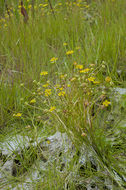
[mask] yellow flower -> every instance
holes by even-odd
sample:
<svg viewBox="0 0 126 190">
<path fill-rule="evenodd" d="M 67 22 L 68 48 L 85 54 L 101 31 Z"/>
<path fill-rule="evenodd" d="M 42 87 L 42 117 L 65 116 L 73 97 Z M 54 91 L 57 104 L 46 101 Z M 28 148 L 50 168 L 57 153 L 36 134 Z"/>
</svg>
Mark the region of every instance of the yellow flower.
<svg viewBox="0 0 126 190">
<path fill-rule="evenodd" d="M 67 46 L 67 43 L 65 42 L 64 41 L 63 46 Z"/>
<path fill-rule="evenodd" d="M 70 55 L 74 53 L 74 51 L 72 50 L 70 50 L 66 52 L 66 55 Z"/>
<path fill-rule="evenodd" d="M 51 89 L 46 89 L 45 91 L 45 95 L 46 97 L 50 96 L 52 92 L 51 93 Z"/>
<path fill-rule="evenodd" d="M 49 111 L 52 112 L 57 109 L 55 108 L 57 107 L 53 106 L 51 107 L 50 107 Z"/>
<path fill-rule="evenodd" d="M 106 82 L 110 82 L 111 81 L 111 77 L 107 76 L 105 79 Z"/>
<path fill-rule="evenodd" d="M 60 91 L 64 90 L 63 89 L 63 87 L 59 88 Z"/>
<path fill-rule="evenodd" d="M 30 103 L 32 104 L 36 103 L 36 99 L 35 98 L 31 100 Z"/>
<path fill-rule="evenodd" d="M 45 87 L 44 88 L 48 87 L 50 85 L 47 83 L 41 86 Z"/>
<path fill-rule="evenodd" d="M 42 76 L 44 76 L 48 74 L 48 72 L 46 71 L 44 71 L 39 74 Z"/>
<path fill-rule="evenodd" d="M 93 81 L 94 84 L 99 84 L 101 82 L 97 81 Z"/>
<path fill-rule="evenodd" d="M 14 117 L 21 117 L 22 115 L 22 113 L 16 113 L 18 114 L 13 114 Z"/>
<path fill-rule="evenodd" d="M 93 82 L 95 79 L 95 77 L 92 77 L 88 78 L 88 81 Z"/>
<path fill-rule="evenodd" d="M 47 144 L 48 144 L 52 143 L 48 140 L 47 142 L 46 140 Z"/>
<path fill-rule="evenodd" d="M 111 104 L 111 102 L 107 100 L 106 100 L 103 102 L 103 104 L 105 107 L 109 107 L 107 106 Z"/>
<path fill-rule="evenodd" d="M 87 68 L 79 71 L 81 72 L 79 73 L 86 73 L 91 69 Z"/>
<path fill-rule="evenodd" d="M 65 95 L 65 91 L 62 91 L 58 93 L 58 96 L 64 96 Z"/>
<path fill-rule="evenodd" d="M 53 56 L 50 60 L 51 63 L 55 63 L 58 59 L 59 58 L 54 57 Z"/>
<path fill-rule="evenodd" d="M 83 65 L 76 65 L 74 66 L 78 69 L 83 69 Z"/>
</svg>

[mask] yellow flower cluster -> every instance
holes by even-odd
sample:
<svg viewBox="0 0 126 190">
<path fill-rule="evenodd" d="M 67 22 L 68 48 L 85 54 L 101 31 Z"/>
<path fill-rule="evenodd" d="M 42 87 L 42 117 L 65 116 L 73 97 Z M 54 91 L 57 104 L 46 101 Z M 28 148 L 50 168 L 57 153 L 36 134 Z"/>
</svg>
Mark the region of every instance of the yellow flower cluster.
<svg viewBox="0 0 126 190">
<path fill-rule="evenodd" d="M 77 65 L 79 64 L 75 65 L 75 68 L 80 69 L 80 70 L 83 69 L 83 65 Z"/>
<path fill-rule="evenodd" d="M 21 117 L 22 115 L 22 113 L 16 113 L 18 114 L 13 114 L 14 117 Z"/>
<path fill-rule="evenodd" d="M 70 55 L 74 53 L 74 51 L 72 50 L 70 50 L 66 52 L 66 55 Z"/>
<path fill-rule="evenodd" d="M 44 71 L 39 74 L 42 76 L 44 76 L 48 74 L 48 72 L 46 71 Z"/>
<path fill-rule="evenodd" d="M 45 89 L 45 95 L 46 97 L 50 96 L 52 92 L 51 93 L 51 89 Z"/>
<path fill-rule="evenodd" d="M 58 59 L 59 58 L 54 57 L 53 56 L 50 60 L 51 63 L 55 63 Z"/>
<path fill-rule="evenodd" d="M 65 96 L 65 91 L 62 91 L 58 93 L 58 96 Z"/>
<path fill-rule="evenodd" d="M 90 82 L 94 82 L 95 81 L 95 77 L 89 77 L 88 80 Z"/>
<path fill-rule="evenodd" d="M 90 70 L 91 69 L 87 68 L 79 71 L 81 72 L 79 73 L 86 73 L 90 71 Z"/>
<path fill-rule="evenodd" d="M 101 82 L 99 81 L 94 80 L 97 78 L 93 77 L 90 77 L 87 79 L 89 82 L 93 82 L 93 84 L 99 84 Z"/>
</svg>

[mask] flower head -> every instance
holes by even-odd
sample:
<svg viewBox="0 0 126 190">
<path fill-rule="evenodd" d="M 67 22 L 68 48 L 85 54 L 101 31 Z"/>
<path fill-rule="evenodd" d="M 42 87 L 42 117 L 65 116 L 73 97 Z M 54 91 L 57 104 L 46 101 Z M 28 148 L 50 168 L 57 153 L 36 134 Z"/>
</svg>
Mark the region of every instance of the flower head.
<svg viewBox="0 0 126 190">
<path fill-rule="evenodd" d="M 58 96 L 65 96 L 65 91 L 62 91 L 58 93 Z"/>
<path fill-rule="evenodd" d="M 59 58 L 54 57 L 53 56 L 50 60 L 51 63 L 55 63 L 58 59 Z"/>
<path fill-rule="evenodd" d="M 87 68 L 79 71 L 81 72 L 79 73 L 85 73 L 89 72 L 89 70 L 91 69 Z"/>
<path fill-rule="evenodd" d="M 46 71 L 44 71 L 39 74 L 42 76 L 44 76 L 48 74 L 48 72 Z"/>
<path fill-rule="evenodd" d="M 105 79 L 106 82 L 110 82 L 111 81 L 111 77 L 107 76 Z"/>
<path fill-rule="evenodd" d="M 99 84 L 101 82 L 99 81 L 93 81 L 93 84 Z"/>
<path fill-rule="evenodd" d="M 74 53 L 74 51 L 72 50 L 70 50 L 66 52 L 66 55 L 70 55 Z"/>
<path fill-rule="evenodd" d="M 22 113 L 16 113 L 18 114 L 13 114 L 14 117 L 21 117 L 22 115 Z"/>
<path fill-rule="evenodd" d="M 56 108 L 55 106 L 51 106 L 49 110 L 51 112 L 52 112 L 57 109 Z"/>
<path fill-rule="evenodd" d="M 107 100 L 106 100 L 103 102 L 103 104 L 105 107 L 109 107 L 107 106 L 111 104 L 111 102 Z"/>
<path fill-rule="evenodd" d="M 83 65 L 75 65 L 76 68 L 81 70 L 82 68 L 83 70 Z"/>
<path fill-rule="evenodd" d="M 30 103 L 32 104 L 36 103 L 36 99 L 35 98 L 31 100 Z"/>
<path fill-rule="evenodd" d="M 47 144 L 48 144 L 52 143 L 48 140 L 47 142 L 46 140 Z"/>
<path fill-rule="evenodd" d="M 95 79 L 95 77 L 89 77 L 88 80 L 89 82 L 93 82 Z"/>
<path fill-rule="evenodd" d="M 51 93 L 51 89 L 45 89 L 45 95 L 46 97 L 50 96 L 52 92 Z"/>
<path fill-rule="evenodd" d="M 47 84 L 43 84 L 42 87 L 47 88 L 49 85 L 49 83 L 45 83 Z"/>
</svg>

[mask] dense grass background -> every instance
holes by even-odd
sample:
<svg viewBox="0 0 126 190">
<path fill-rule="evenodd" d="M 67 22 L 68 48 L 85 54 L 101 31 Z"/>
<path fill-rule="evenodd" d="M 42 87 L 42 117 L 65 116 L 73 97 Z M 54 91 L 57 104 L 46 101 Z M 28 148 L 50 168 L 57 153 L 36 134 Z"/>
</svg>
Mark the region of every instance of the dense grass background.
<svg viewBox="0 0 126 190">
<path fill-rule="evenodd" d="M 89 120 L 92 115 L 92 110 L 95 102 L 97 105 L 97 99 L 102 93 L 102 87 L 105 86 L 106 98 L 110 97 L 111 93 L 108 89 L 118 86 L 125 87 L 126 83 L 126 24 L 125 20 L 126 16 L 126 0 L 108 0 L 104 1 L 100 0 L 92 1 L 61 1 L 63 2 L 52 1 L 55 17 L 46 1 L 35 1 L 34 14 L 32 8 L 32 1 L 23 1 L 29 16 L 28 23 L 24 23 L 23 17 L 20 13 L 19 1 L 7 1 L 10 11 L 11 17 L 8 16 L 4 5 L 4 1 L 2 0 L 0 6 L 1 19 L 0 20 L 0 119 L 0 128 L 3 134 L 4 129 L 12 130 L 15 127 L 21 130 L 26 125 L 31 124 L 35 117 L 41 114 L 41 110 L 38 112 L 33 109 L 28 109 L 24 106 L 24 102 L 30 101 L 34 96 L 33 92 L 36 92 L 36 88 L 33 83 L 34 80 L 41 82 L 40 71 L 48 71 L 48 75 L 45 81 L 50 80 L 52 84 L 62 83 L 59 77 L 62 74 L 67 74 L 67 83 L 72 77 L 76 77 L 77 74 L 74 69 L 73 63 L 76 62 L 85 68 L 89 68 L 91 64 L 95 64 L 94 74 L 101 82 L 101 89 L 90 85 L 85 89 L 92 92 L 91 97 L 83 94 L 83 89 L 80 88 L 80 82 L 76 83 L 72 86 L 68 98 L 59 100 L 56 96 L 49 102 L 56 103 L 60 107 L 63 112 L 65 107 L 70 111 L 71 115 L 64 116 L 61 112 L 59 115 L 62 122 L 60 124 L 51 116 L 54 120 L 53 125 L 64 131 L 63 122 L 70 136 L 69 129 L 74 135 L 75 139 L 72 139 L 78 149 L 83 142 L 95 152 L 95 155 L 102 168 L 106 168 L 111 179 L 117 182 L 117 189 L 124 189 L 124 182 L 117 181 L 113 171 L 117 172 L 121 176 L 125 175 L 125 171 L 121 171 L 125 164 L 124 160 L 125 144 L 122 132 L 125 129 L 121 129 L 117 137 L 115 132 L 120 126 L 119 121 L 124 119 L 125 115 L 125 97 L 123 99 L 118 108 L 113 98 L 111 101 L 111 107 L 99 112 L 93 117 L 93 128 L 90 129 L 90 123 L 87 124 L 85 118 L 87 116 Z M 84 98 L 92 103 L 89 110 L 85 112 L 86 116 L 83 117 L 83 104 Z M 79 131 L 72 129 L 74 125 L 81 127 L 87 132 L 88 136 L 84 140 Z M 115 122 L 111 127 L 106 122 L 109 114 L 113 114 Z M 22 112 L 25 116 L 22 121 L 14 118 L 13 114 L 17 112 Z M 111 78 L 112 84 L 105 84 L 105 79 L 108 75 Z M 113 143 L 109 136 L 113 136 L 114 140 L 115 146 L 120 145 L 120 149 L 113 148 Z M 44 189 L 49 189 L 52 182 L 50 173 L 48 184 Z M 42 109 L 45 106 L 42 99 L 37 106 Z M 75 52 L 68 57 L 65 53 L 71 49 Z M 59 58 L 55 63 L 51 63 L 50 59 L 53 57 Z M 24 89 L 19 85 L 23 83 L 25 87 Z M 61 175 L 57 176 L 57 181 L 60 180 Z M 39 190 L 39 182 L 35 188 Z M 80 104 L 74 104 L 79 99 Z M 92 172 L 91 175 L 100 175 Z M 106 69 L 101 69 L 103 64 Z M 123 106 L 124 112 L 120 112 Z M 71 189 L 75 187 L 71 183 Z M 62 45 L 67 42 L 67 45 Z M 56 188 L 54 183 L 54 190 Z"/>
<path fill-rule="evenodd" d="M 1 67 L 3 67 L 1 84 L 4 85 L 5 81 L 13 84 L 10 90 L 14 88 L 19 88 L 19 83 L 25 82 L 29 83 L 34 79 L 39 79 L 39 74 L 41 70 L 47 69 L 51 77 L 53 77 L 56 65 L 50 63 L 50 58 L 54 56 L 59 58 L 57 67 L 59 72 L 68 72 L 74 60 L 87 66 L 91 63 L 94 63 L 98 65 L 103 61 L 107 62 L 108 68 L 107 72 L 112 76 L 114 81 L 122 83 L 125 77 L 124 73 L 125 65 L 125 45 L 126 47 L 125 28 L 126 25 L 125 20 L 125 0 L 117 1 L 99 1 L 93 2 L 88 8 L 84 2 L 85 7 L 81 10 L 78 6 L 57 6 L 56 11 L 56 20 L 50 12 L 50 8 L 45 7 L 45 15 L 43 15 L 37 1 L 35 14 L 35 18 L 32 17 L 31 9 L 28 9 L 29 19 L 28 24 L 24 24 L 22 16 L 20 16 L 20 10 L 17 6 L 17 2 L 11 1 L 8 3 L 15 7 L 15 11 L 10 19 L 6 18 L 2 23 L 3 26 L 7 24 L 7 26 L 0 29 L 0 39 L 1 43 L 0 50 L 0 57 Z M 73 55 L 71 59 L 66 60 L 63 55 L 67 50 L 72 49 L 74 50 L 78 45 L 82 48 Z M 12 92 L 17 94 L 20 90 L 16 89 L 9 93 L 11 105 L 12 105 L 12 100 L 15 96 L 11 97 Z M 64 42 L 68 43 L 67 47 L 62 46 Z M 119 77 L 117 72 L 121 70 L 122 73 Z M 1 102 L 4 102 L 4 96 L 1 97 Z M 25 1 L 24 4 L 28 5 L 30 2 Z M 8 101 L 7 104 L 2 104 L 6 107 L 8 107 Z M 4 95 L 4 92 L 0 93 Z M 3 110 L 2 112 L 4 116 Z"/>
</svg>

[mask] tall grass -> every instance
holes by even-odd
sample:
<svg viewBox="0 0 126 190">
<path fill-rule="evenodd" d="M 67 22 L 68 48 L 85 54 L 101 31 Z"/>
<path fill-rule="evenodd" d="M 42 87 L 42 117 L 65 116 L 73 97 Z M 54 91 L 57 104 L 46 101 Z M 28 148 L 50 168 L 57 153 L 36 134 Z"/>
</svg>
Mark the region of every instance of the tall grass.
<svg viewBox="0 0 126 190">
<path fill-rule="evenodd" d="M 54 15 L 49 6 L 39 4 L 37 0 L 35 3 L 35 13 L 33 18 L 32 10 L 28 1 L 24 3 L 29 16 L 29 23 L 24 23 L 23 18 L 16 2 L 11 4 L 16 8 L 12 10 L 10 19 L 5 13 L 5 19 L 1 19 L 0 32 L 0 63 L 1 67 L 0 96 L 0 118 L 1 116 L 0 126 L 4 128 L 9 125 L 13 128 L 12 124 L 16 124 L 20 123 L 20 126 L 37 124 L 36 117 L 43 115 L 42 121 L 46 120 L 46 114 L 50 117 L 56 130 L 66 131 L 78 150 L 84 142 L 88 149 L 92 151 L 94 156 L 100 166 L 101 170 L 98 174 L 87 169 L 90 179 L 92 175 L 101 177 L 101 171 L 106 170 L 113 183 L 117 182 L 117 189 L 125 189 L 123 177 L 125 173 L 125 168 L 124 153 L 125 143 L 121 134 L 122 128 L 118 131 L 120 127 L 119 121 L 121 120 L 121 106 L 117 118 L 116 113 L 116 105 L 114 108 L 115 100 L 111 96 L 111 89 L 116 85 L 125 85 L 126 43 L 125 33 L 126 24 L 125 20 L 126 14 L 125 10 L 126 4 L 126 0 L 108 0 L 104 1 L 98 0 L 92 2 L 88 5 L 86 1 L 79 1 L 71 3 L 68 1 L 62 1 L 60 4 L 53 1 Z M 52 90 L 51 96 L 45 98 L 45 90 L 42 85 L 48 83 L 48 88 Z M 59 173 L 56 177 L 58 185 L 54 184 L 54 190 L 63 187 L 59 182 L 62 178 Z M 89 68 L 89 72 L 83 75 L 80 71 L 79 65 L 83 65 L 83 69 Z M 107 123 L 108 117 L 113 113 L 114 121 L 113 125 Z M 23 113 L 22 120 L 12 117 L 18 112 Z M 49 189 L 52 181 L 50 176 L 47 186 L 45 184 L 45 189 Z M 48 75 L 44 76 L 39 75 L 43 71 L 48 71 Z M 104 106 L 104 100 L 110 101 L 111 105 Z M 58 58 L 53 64 L 50 60 L 53 57 Z M 71 188 L 76 189 L 70 177 Z M 65 53 L 71 50 L 74 51 L 70 56 Z M 58 83 L 63 90 L 55 89 Z M 35 188 L 39 190 L 39 185 L 44 185 L 38 183 Z M 95 77 L 95 81 L 90 81 L 90 77 Z M 65 95 L 57 95 L 61 92 L 65 91 Z M 48 111 L 53 107 L 54 111 Z M 87 179 L 88 175 L 82 177 Z M 117 176 L 121 178 L 119 181 Z M 30 103 L 31 99 L 34 102 Z"/>
</svg>

